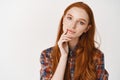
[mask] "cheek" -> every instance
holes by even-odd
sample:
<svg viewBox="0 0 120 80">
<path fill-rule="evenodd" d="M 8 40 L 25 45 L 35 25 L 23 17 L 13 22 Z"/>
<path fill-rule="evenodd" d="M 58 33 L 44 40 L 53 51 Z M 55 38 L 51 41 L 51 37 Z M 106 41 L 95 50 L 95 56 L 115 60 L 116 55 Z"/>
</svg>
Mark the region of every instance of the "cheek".
<svg viewBox="0 0 120 80">
<path fill-rule="evenodd" d="M 66 31 L 66 27 L 67 29 L 65 19 L 63 19 L 63 32 Z"/>
<path fill-rule="evenodd" d="M 83 25 L 85 26 L 80 26 L 77 28 L 78 32 L 85 32 L 87 29 L 88 28 L 87 25 Z"/>
<path fill-rule="evenodd" d="M 66 27 L 70 27 L 71 23 L 72 22 L 65 19 L 67 18 L 64 18 L 63 21 L 63 26 Z"/>
<path fill-rule="evenodd" d="M 63 32 L 65 32 L 67 28 L 64 24 L 63 27 Z"/>
<path fill-rule="evenodd" d="M 63 32 L 67 30 L 68 27 L 69 29 L 69 24 L 65 24 L 64 22 L 63 27 Z"/>
<path fill-rule="evenodd" d="M 77 31 L 76 35 L 79 36 L 83 34 L 85 32 L 86 28 L 77 28 Z"/>
</svg>

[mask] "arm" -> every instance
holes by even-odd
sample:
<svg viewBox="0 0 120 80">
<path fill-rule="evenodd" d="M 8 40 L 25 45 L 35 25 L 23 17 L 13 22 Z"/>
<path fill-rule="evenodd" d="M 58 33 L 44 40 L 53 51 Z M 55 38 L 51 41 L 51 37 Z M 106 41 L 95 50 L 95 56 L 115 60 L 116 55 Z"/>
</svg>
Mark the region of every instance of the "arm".
<svg viewBox="0 0 120 80">
<path fill-rule="evenodd" d="M 64 78 L 65 70 L 67 62 L 68 52 L 68 41 L 72 40 L 70 39 L 72 38 L 68 35 L 67 34 L 67 29 L 61 36 L 58 42 L 58 45 L 61 55 L 58 65 L 54 74 L 52 78 L 52 80 L 63 80 Z"/>
<path fill-rule="evenodd" d="M 50 49 L 47 49 L 47 52 L 46 50 L 41 53 L 40 58 L 41 67 L 40 72 L 40 80 L 51 80 L 52 74 L 51 66 L 52 64 L 51 65 L 50 54 Z"/>
<path fill-rule="evenodd" d="M 48 50 L 45 50 L 41 53 L 40 58 L 41 67 L 40 72 L 40 80 L 59 80 L 57 79 L 62 80 L 63 80 L 64 76 L 65 68 L 66 68 L 67 56 L 63 55 L 65 56 L 61 56 L 57 67 L 55 72 L 53 76 L 52 67 L 50 55 L 51 53 L 50 54 L 51 50 L 50 49 L 46 49 Z"/>
<path fill-rule="evenodd" d="M 70 39 L 72 38 L 68 35 L 66 35 L 67 31 L 67 29 L 61 36 L 58 42 L 58 46 L 60 50 L 61 56 L 59 62 L 55 71 L 54 75 L 50 73 L 53 71 L 51 71 L 51 67 L 50 64 L 51 66 L 50 62 L 51 63 L 49 58 L 47 58 L 48 56 L 44 55 L 47 53 L 43 52 L 43 54 L 41 56 L 41 66 L 42 64 L 41 69 L 41 74 L 42 80 L 56 80 L 60 79 L 58 80 L 63 80 L 66 66 L 68 54 L 68 41 L 72 40 Z M 46 52 L 48 52 L 47 50 Z M 52 79 L 51 78 L 52 76 Z"/>
<path fill-rule="evenodd" d="M 55 72 L 51 80 L 59 80 L 57 79 L 62 80 L 64 79 L 65 67 L 66 69 L 67 56 L 62 56 L 61 55 L 60 60 L 57 67 Z"/>
</svg>

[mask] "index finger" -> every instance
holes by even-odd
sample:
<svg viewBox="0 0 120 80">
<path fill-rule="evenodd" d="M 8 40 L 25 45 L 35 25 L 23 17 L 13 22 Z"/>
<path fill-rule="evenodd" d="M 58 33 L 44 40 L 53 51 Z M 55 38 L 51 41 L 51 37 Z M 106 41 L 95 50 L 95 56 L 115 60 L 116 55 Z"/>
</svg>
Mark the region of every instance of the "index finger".
<svg viewBox="0 0 120 80">
<path fill-rule="evenodd" d="M 64 33 L 63 31 L 63 35 L 67 34 L 68 30 L 66 29 Z"/>
</svg>

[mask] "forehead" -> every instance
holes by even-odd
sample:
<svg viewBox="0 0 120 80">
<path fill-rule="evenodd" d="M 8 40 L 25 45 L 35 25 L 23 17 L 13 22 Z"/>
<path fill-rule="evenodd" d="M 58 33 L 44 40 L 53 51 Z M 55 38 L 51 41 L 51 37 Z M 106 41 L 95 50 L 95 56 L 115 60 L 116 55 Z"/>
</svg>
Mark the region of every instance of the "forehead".
<svg viewBox="0 0 120 80">
<path fill-rule="evenodd" d="M 87 22 L 89 19 L 88 14 L 87 13 L 84 9 L 76 7 L 73 7 L 67 11 L 66 15 L 70 14 L 71 15 L 76 19 L 80 19 L 78 18 L 82 19 L 81 18 L 86 20 Z"/>
</svg>

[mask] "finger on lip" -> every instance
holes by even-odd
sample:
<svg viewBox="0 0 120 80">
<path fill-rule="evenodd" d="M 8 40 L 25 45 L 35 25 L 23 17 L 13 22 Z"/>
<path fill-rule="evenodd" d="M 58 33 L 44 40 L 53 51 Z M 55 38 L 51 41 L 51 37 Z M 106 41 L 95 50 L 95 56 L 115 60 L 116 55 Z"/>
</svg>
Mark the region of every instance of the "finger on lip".
<svg viewBox="0 0 120 80">
<path fill-rule="evenodd" d="M 68 28 L 66 31 L 66 35 L 68 32 Z"/>
<path fill-rule="evenodd" d="M 67 29 L 67 33 L 68 31 L 74 33 L 75 33 L 75 31 L 70 29 Z"/>
<path fill-rule="evenodd" d="M 65 30 L 63 33 L 63 35 L 67 34 L 68 30 Z"/>
</svg>

